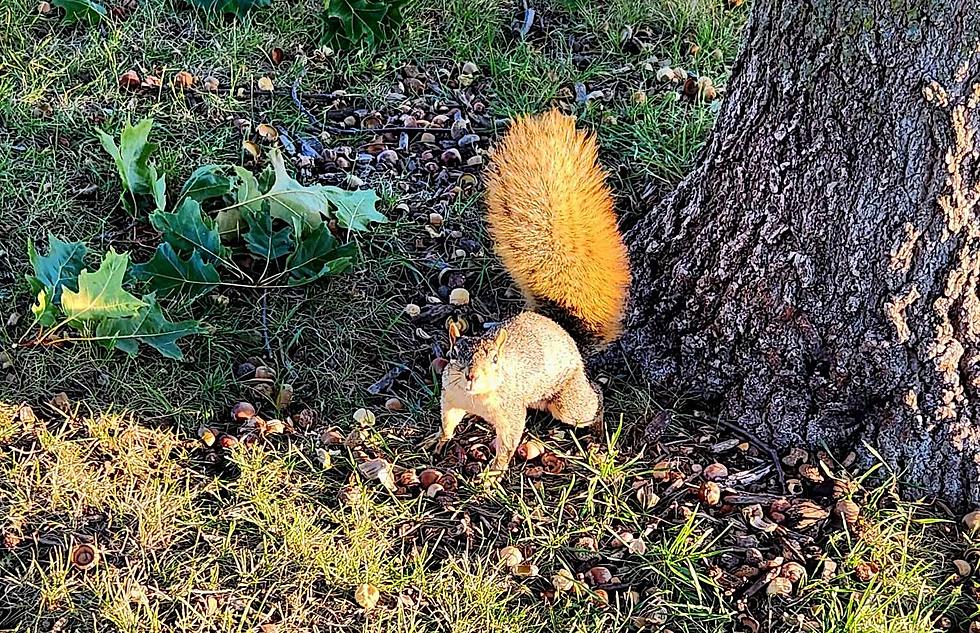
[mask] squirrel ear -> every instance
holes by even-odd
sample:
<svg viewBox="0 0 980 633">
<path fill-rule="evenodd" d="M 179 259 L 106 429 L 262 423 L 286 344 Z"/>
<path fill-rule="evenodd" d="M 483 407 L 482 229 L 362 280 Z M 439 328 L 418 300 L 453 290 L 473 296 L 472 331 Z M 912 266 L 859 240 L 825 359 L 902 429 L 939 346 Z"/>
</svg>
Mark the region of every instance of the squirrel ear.
<svg viewBox="0 0 980 633">
<path fill-rule="evenodd" d="M 507 338 L 508 334 L 507 329 L 500 329 L 495 338 L 494 341 L 495 346 L 498 352 L 501 350 Z"/>
<path fill-rule="evenodd" d="M 461 333 L 458 325 L 455 321 L 450 319 L 447 325 L 450 341 L 450 347 L 455 346 L 456 341 L 460 337 Z"/>
</svg>

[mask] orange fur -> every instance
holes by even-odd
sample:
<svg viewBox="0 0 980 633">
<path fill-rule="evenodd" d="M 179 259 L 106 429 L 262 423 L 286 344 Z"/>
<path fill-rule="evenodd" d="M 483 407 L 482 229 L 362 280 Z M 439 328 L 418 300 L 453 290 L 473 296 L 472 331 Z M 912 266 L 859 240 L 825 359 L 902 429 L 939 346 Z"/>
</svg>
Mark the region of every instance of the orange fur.
<svg viewBox="0 0 980 633">
<path fill-rule="evenodd" d="M 536 303 L 548 303 L 567 313 L 604 346 L 619 337 L 630 281 L 628 257 L 617 225 L 611 192 L 604 179 L 605 174 L 597 162 L 598 150 L 594 137 L 576 129 L 574 119 L 553 110 L 541 116 L 517 119 L 494 152 L 487 190 L 488 223 L 497 253 L 533 308 Z"/>
</svg>

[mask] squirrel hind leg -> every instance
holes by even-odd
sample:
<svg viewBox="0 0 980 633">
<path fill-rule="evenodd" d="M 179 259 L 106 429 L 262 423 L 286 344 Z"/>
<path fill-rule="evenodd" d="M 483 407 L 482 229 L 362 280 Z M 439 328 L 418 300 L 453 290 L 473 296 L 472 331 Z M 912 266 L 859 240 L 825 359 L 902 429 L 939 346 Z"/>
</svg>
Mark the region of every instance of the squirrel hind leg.
<svg viewBox="0 0 980 633">
<path fill-rule="evenodd" d="M 583 368 L 579 368 L 553 397 L 549 400 L 547 408 L 551 415 L 560 421 L 575 427 L 590 427 L 601 430 L 603 415 L 603 400 L 601 390 L 587 378 Z"/>
</svg>

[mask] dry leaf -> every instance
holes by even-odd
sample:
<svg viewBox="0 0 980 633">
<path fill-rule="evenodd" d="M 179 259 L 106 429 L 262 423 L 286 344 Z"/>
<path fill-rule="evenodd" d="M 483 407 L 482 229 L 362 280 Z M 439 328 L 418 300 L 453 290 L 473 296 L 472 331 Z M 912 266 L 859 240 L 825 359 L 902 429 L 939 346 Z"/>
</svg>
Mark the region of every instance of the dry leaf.
<svg viewBox="0 0 980 633">
<path fill-rule="evenodd" d="M 186 71 L 179 71 L 174 78 L 174 84 L 178 87 L 186 89 L 192 88 L 196 80 L 192 74 Z"/>
<path fill-rule="evenodd" d="M 330 453 L 326 449 L 322 448 L 317 448 L 316 451 L 317 457 L 323 468 L 329 470 L 332 466 L 332 459 Z"/>
<path fill-rule="evenodd" d="M 271 79 L 267 76 L 263 76 L 257 81 L 257 86 L 260 91 L 266 92 L 270 92 L 274 91 L 274 85 Z"/>
<path fill-rule="evenodd" d="M 390 462 L 382 458 L 376 458 L 359 464 L 357 468 L 362 475 L 370 479 L 378 479 L 386 489 L 393 491 L 397 488 L 392 471 Z"/>
<path fill-rule="evenodd" d="M 258 145 L 252 141 L 248 140 L 244 140 L 242 144 L 243 149 L 254 159 L 258 159 L 260 155 L 260 149 Z"/>
<path fill-rule="evenodd" d="M 263 140 L 271 142 L 275 141 L 279 138 L 279 134 L 276 128 L 270 125 L 264 123 L 257 126 L 256 130 L 258 134 Z"/>
<path fill-rule="evenodd" d="M 139 88 L 141 86 L 142 82 L 138 74 L 135 70 L 128 70 L 119 77 L 119 84 L 122 88 L 131 90 Z"/>
<path fill-rule="evenodd" d="M 771 532 L 776 530 L 778 526 L 765 518 L 761 505 L 754 504 L 743 508 L 743 516 L 748 523 L 754 528 L 764 532 Z"/>
<path fill-rule="evenodd" d="M 523 555 L 519 549 L 513 546 L 505 546 L 498 552 L 499 559 L 506 567 L 514 567 L 522 563 L 524 559 Z"/>
<path fill-rule="evenodd" d="M 368 583 L 364 583 L 359 586 L 355 592 L 355 598 L 358 604 L 366 611 L 372 610 L 377 604 L 380 598 L 380 590 L 372 584 Z"/>
<path fill-rule="evenodd" d="M 354 421 L 364 426 L 370 427 L 375 424 L 376 418 L 374 414 L 369 410 L 360 407 L 353 415 Z"/>
<path fill-rule="evenodd" d="M 782 577 L 776 577 L 770 581 L 767 587 L 767 593 L 770 595 L 788 596 L 792 594 L 792 583 L 789 579 Z"/>
<path fill-rule="evenodd" d="M 552 578 L 552 583 L 555 589 L 560 592 L 568 592 L 577 589 L 577 585 L 571 572 L 566 569 L 560 569 Z"/>
</svg>

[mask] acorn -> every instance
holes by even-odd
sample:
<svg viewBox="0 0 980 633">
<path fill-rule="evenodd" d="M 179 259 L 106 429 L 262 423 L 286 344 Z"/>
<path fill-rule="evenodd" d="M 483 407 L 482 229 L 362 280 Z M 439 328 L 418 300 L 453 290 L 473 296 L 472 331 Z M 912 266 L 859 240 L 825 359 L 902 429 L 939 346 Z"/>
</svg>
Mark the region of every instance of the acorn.
<svg viewBox="0 0 980 633">
<path fill-rule="evenodd" d="M 793 561 L 785 562 L 780 570 L 780 575 L 793 583 L 796 583 L 802 580 L 806 575 L 806 569 L 800 564 Z"/>
<path fill-rule="evenodd" d="M 464 288 L 455 288 L 450 292 L 449 299 L 450 305 L 459 306 L 464 306 L 470 303 L 470 292 Z"/>
<path fill-rule="evenodd" d="M 522 563 L 524 559 L 523 555 L 517 547 L 511 546 L 505 546 L 498 552 L 499 560 L 508 567 L 514 567 Z"/>
<path fill-rule="evenodd" d="M 439 213 L 435 212 L 429 213 L 429 223 L 433 226 L 438 228 L 443 225 L 444 220 L 443 216 Z"/>
<path fill-rule="evenodd" d="M 443 475 L 443 473 L 435 469 L 424 469 L 418 476 L 421 487 L 427 488 L 441 479 Z"/>
<path fill-rule="evenodd" d="M 404 405 L 402 401 L 395 397 L 393 397 L 388 399 L 385 403 L 385 408 L 389 411 L 394 412 L 398 412 L 404 410 Z"/>
<path fill-rule="evenodd" d="M 527 461 L 532 460 L 543 454 L 546 450 L 544 444 L 540 441 L 532 438 L 518 446 L 517 451 L 518 456 Z"/>
<path fill-rule="evenodd" d="M 232 408 L 232 420 L 239 422 L 244 422 L 256 415 L 256 411 L 254 407 L 251 403 L 244 401 L 240 401 Z"/>
<path fill-rule="evenodd" d="M 721 495 L 721 488 L 715 481 L 704 481 L 700 486 L 698 495 L 701 500 L 702 501 L 709 506 L 715 506 L 720 503 Z"/>
<path fill-rule="evenodd" d="M 72 564 L 77 568 L 83 571 L 90 569 L 96 566 L 100 559 L 100 555 L 95 546 L 88 544 L 83 543 L 75 545 L 72 551 L 70 558 Z"/>
<path fill-rule="evenodd" d="M 728 475 L 728 469 L 724 464 L 718 463 L 713 463 L 703 469 L 703 474 L 706 479 L 710 481 L 719 481 L 725 479 Z"/>
<path fill-rule="evenodd" d="M 606 584 L 610 582 L 612 578 L 612 573 L 607 567 L 601 566 L 597 566 L 591 568 L 588 572 L 588 576 L 590 579 L 592 584 L 597 585 Z"/>
<path fill-rule="evenodd" d="M 255 379 L 270 380 L 275 379 L 276 373 L 272 368 L 265 366 L 257 366 L 255 372 Z"/>
</svg>

